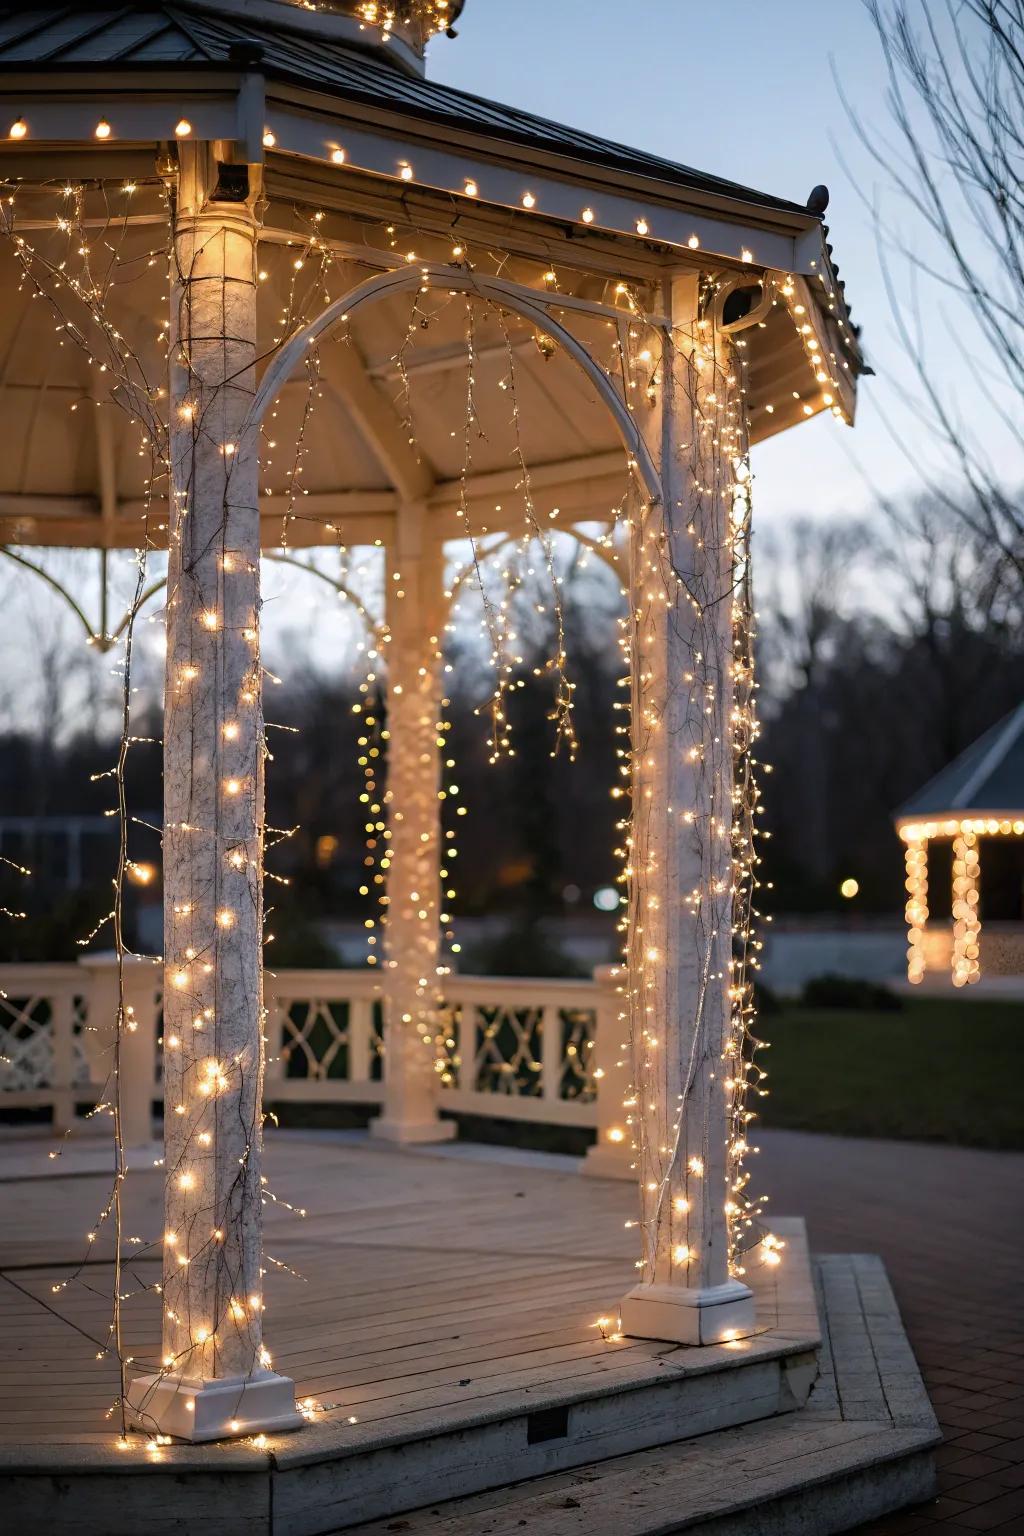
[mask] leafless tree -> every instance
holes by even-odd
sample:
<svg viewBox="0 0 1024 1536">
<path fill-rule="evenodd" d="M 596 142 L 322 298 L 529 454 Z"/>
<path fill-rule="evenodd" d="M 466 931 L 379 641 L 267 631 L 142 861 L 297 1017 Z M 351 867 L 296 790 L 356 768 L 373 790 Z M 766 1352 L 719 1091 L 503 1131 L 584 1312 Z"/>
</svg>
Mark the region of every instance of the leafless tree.
<svg viewBox="0 0 1024 1536">
<path fill-rule="evenodd" d="M 891 131 L 865 122 L 848 106 L 862 139 L 895 188 L 899 205 L 921 221 L 913 236 L 880 218 L 883 249 L 907 256 L 914 274 L 933 280 L 960 302 L 947 324 L 946 344 L 955 347 L 966 380 L 1017 457 L 1024 446 L 1024 0 L 864 0 L 881 44 Z M 886 276 L 897 326 L 934 430 L 959 467 L 968 494 L 950 480 L 934 480 L 928 486 L 934 498 L 997 549 L 1020 581 L 1024 576 L 1024 498 L 971 422 L 963 419 L 957 399 L 938 384 L 923 339 L 925 328 L 906 289 L 895 283 L 887 260 Z"/>
<path fill-rule="evenodd" d="M 859 558 L 869 544 L 869 535 L 862 522 L 796 516 L 764 537 L 758 549 L 758 608 L 763 617 L 764 637 L 758 651 L 764 660 L 768 696 L 813 689 L 822 666 L 827 663 L 853 606 L 853 587 Z"/>
</svg>

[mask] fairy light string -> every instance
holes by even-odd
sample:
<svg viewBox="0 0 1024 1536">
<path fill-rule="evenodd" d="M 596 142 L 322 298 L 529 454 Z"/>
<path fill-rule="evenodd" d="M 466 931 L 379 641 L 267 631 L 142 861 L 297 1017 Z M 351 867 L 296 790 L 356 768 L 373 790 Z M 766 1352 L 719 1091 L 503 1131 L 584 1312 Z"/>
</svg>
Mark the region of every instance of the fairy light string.
<svg viewBox="0 0 1024 1536">
<path fill-rule="evenodd" d="M 643 505 L 633 525 L 632 703 L 631 816 L 626 843 L 628 996 L 635 1076 L 626 1109 L 643 1197 L 639 1270 L 648 1285 L 679 1277 L 686 1284 L 704 1284 L 697 1262 L 713 1204 L 723 1199 L 731 1274 L 741 1276 L 760 1204 L 749 1196 L 746 1171 L 751 1088 L 763 1094 L 750 972 L 755 963 L 755 820 L 759 795 L 751 751 L 757 735 L 752 659 L 753 625 L 749 583 L 750 476 L 747 455 L 742 364 L 711 322 L 716 283 L 706 278 L 693 331 L 677 330 L 665 345 L 632 326 L 630 370 L 654 410 L 669 384 L 694 425 L 680 459 L 689 548 L 682 567 L 670 551 L 684 546 L 681 528 L 670 536 L 659 508 Z M 664 1048 L 660 1022 L 675 1009 L 672 975 L 666 971 L 662 860 L 671 860 L 675 838 L 689 846 L 699 883 L 679 892 L 692 924 L 692 955 L 685 962 L 693 1000 L 690 1059 L 678 1063 Z M 722 1161 L 710 1138 L 717 1118 L 709 1092 L 694 1092 L 704 1074 L 720 1082 L 727 1100 L 725 1177 L 720 1191 L 713 1171 Z M 691 787 L 677 806 L 667 778 L 666 751 L 682 755 Z M 666 664 L 666 632 L 683 642 L 677 660 Z M 778 1244 L 765 1238 L 761 1250 L 777 1256 Z M 728 631 L 719 618 L 724 604 L 730 617 Z"/>
<path fill-rule="evenodd" d="M 686 1270 L 691 1240 L 687 1207 L 705 1198 L 702 1182 L 712 1159 L 709 1125 L 688 1124 L 684 1183 L 672 1184 L 695 1060 L 671 1081 L 650 1021 L 664 1006 L 658 947 L 646 944 L 650 915 L 634 907 L 639 862 L 652 857 L 648 779 L 638 763 L 673 708 L 693 758 L 694 804 L 670 808 L 672 817 L 691 818 L 704 872 L 700 887 L 683 894 L 698 936 L 697 1018 L 726 973 L 729 1007 L 717 1069 L 727 1101 L 729 1242 L 731 1271 L 741 1274 L 760 1208 L 745 1171 L 752 1099 L 764 1092 L 752 998 L 758 948 L 757 741 L 750 572 L 750 474 L 746 440 L 744 344 L 723 344 L 710 320 L 716 278 L 710 276 L 694 331 L 667 348 L 653 293 L 635 280 L 608 281 L 605 300 L 618 310 L 587 343 L 630 410 L 646 420 L 661 408 L 670 367 L 698 426 L 683 458 L 694 506 L 692 570 L 674 563 L 653 508 L 638 495 L 635 463 L 625 464 L 630 490 L 615 508 L 601 510 L 605 543 L 632 538 L 639 574 L 635 615 L 622 621 L 623 687 L 614 722 L 620 777 L 613 793 L 632 809 L 619 825 L 632 975 L 638 979 L 622 1000 L 642 1044 L 640 1074 L 626 1107 L 627 1130 L 649 1199 L 641 1226 L 647 1271 L 667 1241 L 677 1272 Z M 453 616 L 461 589 L 472 584 L 494 682 L 488 705 L 492 759 L 514 753 L 507 697 L 523 659 L 515 604 L 529 602 L 554 633 L 543 670 L 553 679 L 553 739 L 577 751 L 558 542 L 573 535 L 543 525 L 524 431 L 523 369 L 518 348 L 550 344 L 489 301 L 423 279 L 392 357 L 401 429 L 417 453 L 415 349 L 441 317 L 464 305 L 465 386 L 455 515 L 470 556 L 465 572 L 447 585 Z M 217 898 L 216 933 L 200 932 L 182 909 L 178 963 L 189 1011 L 164 1031 L 165 1070 L 179 1083 L 190 1134 L 169 1160 L 167 1175 L 184 1190 L 219 1103 L 243 1104 L 244 1150 L 224 1203 L 191 1209 L 187 1223 L 168 1225 L 163 1307 L 182 1325 L 181 1344 L 164 1355 L 159 1369 L 169 1372 L 214 1355 L 223 1334 L 260 1337 L 263 1281 L 224 1261 L 250 1178 L 261 1062 L 216 1050 L 217 1006 L 196 981 L 240 915 L 234 898 Z M 59 189 L 64 253 L 54 260 L 19 236 L 9 190 L 0 209 L 0 233 L 11 239 L 27 289 L 50 306 L 61 338 L 81 350 L 135 425 L 151 462 L 146 497 L 164 495 L 169 472 L 165 394 L 112 319 L 111 293 L 168 253 L 127 249 L 127 212 L 138 189 L 120 188 L 124 212 L 104 211 L 99 239 L 86 231 L 90 193 Z M 319 211 L 299 209 L 296 243 L 279 245 L 254 275 L 258 290 L 270 270 L 284 293 L 267 358 L 328 301 L 329 277 L 379 270 L 378 250 L 402 251 L 410 266 L 443 253 L 455 269 L 529 274 L 527 260 L 437 228 L 419 230 L 367 219 L 364 260 Z M 304 401 L 276 404 L 261 426 L 261 495 L 282 497 L 280 544 L 286 553 L 298 524 L 304 537 L 342 536 L 331 520 L 305 512 L 306 475 L 329 352 L 316 346 L 306 355 Z M 389 744 L 381 694 L 391 642 L 389 625 L 372 619 L 357 709 L 366 841 L 364 895 L 377 898 L 385 915 L 392 854 L 383 766 Z M 480 422 L 479 317 L 482 310 L 498 321 L 503 359 L 498 383 L 522 516 L 522 529 L 496 542 L 477 522 L 472 484 Z M 125 630 L 124 711 L 116 780 L 121 831 L 113 920 L 121 995 L 109 1104 L 118 1159 L 111 1214 L 117 1230 L 112 1345 L 124 1374 L 121 1303 L 123 1153 L 117 1085 L 121 1037 L 132 1025 L 124 1000 L 121 888 L 129 861 L 123 762 L 132 740 L 128 710 L 134 608 Z M 238 705 L 257 712 L 263 674 L 254 603 L 237 626 L 224 604 L 231 583 L 250 587 L 257 573 L 228 540 L 225 518 L 217 586 L 204 604 L 192 656 L 182 662 L 176 686 L 194 688 L 226 625 L 249 647 L 250 666 Z M 669 679 L 645 671 L 637 635 L 667 607 L 694 641 L 696 664 L 682 698 L 669 699 Z M 443 761 L 437 795 L 446 810 L 459 812 L 444 645 L 454 619 L 448 616 L 431 642 L 432 732 Z M 447 964 L 443 955 L 424 985 L 423 1040 L 444 1080 L 458 1080 L 458 1038 L 441 1008 Z M 228 839 L 222 890 L 238 890 L 258 908 L 267 830 L 258 824 L 254 835 Z M 217 430 L 216 411 L 185 353 L 186 385 L 177 398 L 192 445 Z M 261 722 L 253 756 L 220 777 L 225 803 L 249 804 L 267 753 Z M 458 852 L 450 824 L 442 842 L 440 910 L 424 906 L 423 924 L 441 925 L 451 948 L 452 864 Z M 533 261 L 533 282 L 548 299 L 573 290 L 577 269 Z M 215 1312 L 194 1316 L 189 1277 L 205 1269 L 219 1274 Z M 778 293 L 804 336 L 798 291 L 783 284 Z M 168 520 L 172 542 L 179 541 L 191 486 Z M 189 311 L 193 274 L 186 268 L 171 273 Z M 139 546 L 138 600 L 150 543 L 147 513 Z M 724 647 L 715 609 L 730 604 L 731 641 Z M 186 837 L 213 838 L 213 828 L 200 821 L 177 829 Z M 236 719 L 218 721 L 227 763 Z M 178 340 L 160 320 L 158 358 Z M 367 929 L 368 961 L 379 965 L 373 919 Z M 169 604 L 181 601 L 181 573 L 168 589 Z M 252 1346 L 253 1365 L 270 1360 L 261 1342 Z M 722 545 L 707 544 L 706 531 L 723 526 Z M 76 240 L 84 252 L 74 268 L 66 257 Z M 966 962 L 977 935 L 968 925 L 963 947 Z M 91 261 L 97 244 L 106 252 L 103 273 Z M 760 1238 L 765 1263 L 780 1245 Z M 343 347 L 352 335 L 342 324 L 334 338 Z M 571 329 L 576 317 L 563 308 L 558 320 Z M 653 1100 L 663 1107 L 653 1122 L 645 1106 Z M 259 1201 L 279 1198 L 261 1183 Z M 65 312 L 74 304 L 89 324 Z M 275 458 L 282 429 L 287 451 Z"/>
<path fill-rule="evenodd" d="M 141 421 L 140 452 L 150 456 L 137 552 L 135 594 L 120 627 L 123 643 L 121 720 L 115 766 L 107 774 L 115 783 L 118 842 L 112 909 L 100 925 L 112 922 L 117 970 L 117 998 L 110 1053 L 110 1073 L 91 1114 L 111 1115 L 115 1164 L 110 1192 L 87 1238 L 83 1259 L 69 1279 L 50 1288 L 56 1293 L 77 1282 L 93 1290 L 82 1278 L 100 1227 L 110 1218 L 113 1228 L 113 1272 L 108 1336 L 97 1357 L 115 1354 L 119 1373 L 118 1407 L 123 1435 L 126 1429 L 125 1400 L 128 1364 L 123 1342 L 123 1304 L 130 1294 L 123 1291 L 125 1248 L 144 1248 L 142 1239 L 125 1235 L 123 1197 L 128 1167 L 123 1131 L 122 1074 L 124 1038 L 139 1028 L 125 990 L 124 881 L 130 861 L 128 842 L 130 824 L 125 777 L 130 748 L 143 739 L 134 735 L 131 712 L 135 622 L 147 592 L 147 556 L 152 543 L 149 525 L 153 487 L 166 467 L 166 439 L 156 405 L 163 389 L 149 385 L 138 356 L 107 313 L 106 302 L 115 282 L 124 275 L 123 244 L 128 225 L 127 208 L 120 221 L 111 211 L 103 189 L 100 246 L 108 255 L 101 274 L 92 271 L 90 242 L 85 225 L 86 192 L 82 187 L 64 186 L 60 192 L 64 211 L 55 218 L 55 229 L 66 238 L 64 257 L 53 261 L 16 233 L 14 196 L 5 199 L 0 231 L 11 243 L 32 297 L 46 300 L 56 318 L 56 328 L 84 352 L 90 366 L 107 379 L 92 393 L 96 410 L 106 398 L 124 408 L 132 424 Z M 65 292 L 100 334 L 96 343 L 88 339 L 90 331 L 70 314 Z M 151 254 L 129 257 L 129 270 L 142 259 L 151 267 L 157 258 Z M 136 188 L 127 182 L 121 190 L 128 206 Z M 74 240 L 80 263 L 77 268 L 71 259 Z M 110 240 L 110 231 L 120 229 L 117 240 Z"/>
</svg>

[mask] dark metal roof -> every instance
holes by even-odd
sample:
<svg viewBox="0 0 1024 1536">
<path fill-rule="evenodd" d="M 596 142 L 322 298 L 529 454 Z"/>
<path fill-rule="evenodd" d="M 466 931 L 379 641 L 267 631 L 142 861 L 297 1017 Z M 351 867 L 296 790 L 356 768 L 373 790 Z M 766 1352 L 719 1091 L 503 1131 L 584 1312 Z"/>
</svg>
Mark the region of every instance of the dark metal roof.
<svg viewBox="0 0 1024 1536">
<path fill-rule="evenodd" d="M 678 188 L 709 193 L 768 209 L 808 215 L 805 207 L 516 109 L 406 73 L 378 53 L 289 29 L 287 14 L 277 26 L 201 7 L 158 0 L 122 5 L 80 2 L 74 5 L 37 4 L 30 8 L 0 4 L 0 72 L 41 64 L 63 69 L 107 67 L 130 69 L 181 64 L 238 68 L 230 53 L 232 43 L 255 43 L 263 48 L 262 71 L 268 76 L 324 91 L 335 97 L 380 108 L 613 169 L 658 180 Z"/>
<path fill-rule="evenodd" d="M 941 819 L 963 812 L 1024 812 L 1024 706 L 1023 702 L 979 738 L 908 800 L 897 812 L 897 820 L 918 817 Z"/>
</svg>

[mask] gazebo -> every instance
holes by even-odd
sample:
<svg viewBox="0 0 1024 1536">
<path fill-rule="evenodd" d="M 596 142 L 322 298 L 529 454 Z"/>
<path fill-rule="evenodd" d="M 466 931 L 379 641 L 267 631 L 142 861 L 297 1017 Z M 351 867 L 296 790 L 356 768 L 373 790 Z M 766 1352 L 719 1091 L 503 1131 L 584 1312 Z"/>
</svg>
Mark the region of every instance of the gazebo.
<svg viewBox="0 0 1024 1536">
<path fill-rule="evenodd" d="M 1002 846 L 1024 837 L 1024 705 L 1020 705 L 989 729 L 912 796 L 895 815 L 896 830 L 905 845 L 908 937 L 908 980 L 919 985 L 929 973 L 949 972 L 954 987 L 976 984 L 981 978 L 981 894 L 982 890 L 981 843 L 989 838 Z M 1012 882 L 1015 900 L 1010 922 L 995 926 L 988 970 L 998 973 L 1019 975 L 1024 968 L 1021 900 L 1024 878 L 1018 863 Z M 935 842 L 952 845 L 952 929 L 929 924 L 929 848 Z"/>
<path fill-rule="evenodd" d="M 429 1498 L 753 1419 L 807 1402 L 818 1337 L 806 1257 L 794 1238 L 791 1292 L 776 1289 L 782 1227 L 764 1228 L 744 1164 L 761 1074 L 752 1030 L 757 806 L 749 556 L 752 445 L 824 412 L 851 424 L 862 359 L 822 222 L 827 192 L 794 204 L 431 82 L 423 73 L 426 42 L 459 22 L 460 0 L 310 5 L 283 0 L 149 0 L 127 7 L 45 4 L 0 11 L 3 162 L 0 398 L 10 450 L 0 462 L 0 537 L 7 545 L 135 551 L 142 599 L 156 552 L 167 548 L 162 1063 L 164 1114 L 163 1348 L 159 1360 L 121 1360 L 126 1421 L 145 1430 L 157 1461 L 165 1442 L 271 1437 L 317 1414 L 273 1368 L 263 1339 L 262 1146 L 265 1010 L 262 950 L 265 756 L 260 648 L 260 550 L 355 547 L 380 551 L 387 593 L 385 623 L 368 665 L 386 675 L 386 785 L 367 745 L 367 843 L 385 905 L 378 983 L 384 1001 L 383 1109 L 371 1132 L 384 1145 L 430 1144 L 452 1136 L 443 1098 L 459 1067 L 451 1058 L 445 998 L 457 987 L 442 943 L 453 875 L 446 803 L 444 645 L 455 590 L 476 583 L 494 689 L 489 714 L 494 755 L 509 749 L 507 700 L 517 652 L 512 598 L 528 570 L 547 582 L 553 739 L 573 751 L 572 668 L 560 619 L 558 540 L 578 539 L 620 573 L 629 608 L 621 636 L 631 721 L 622 745 L 624 956 L 611 1017 L 596 1046 L 600 1137 L 585 1171 L 635 1182 L 638 1261 L 608 1336 L 653 1342 L 620 1392 L 643 1386 L 662 1404 L 612 1435 L 608 1389 L 588 1378 L 573 1399 L 577 1435 L 564 1407 L 518 1408 L 519 1459 L 495 1439 L 496 1410 L 481 1409 L 446 1481 L 423 1471 L 386 1502 L 392 1472 L 352 1471 L 352 1449 L 318 1428 L 314 1461 L 377 1482 L 373 1500 L 347 1506 L 385 1512 Z M 126 1179 L 123 1081 L 141 1036 L 115 899 L 112 1110 L 117 1154 L 112 1220 Z M 124 876 L 143 837 L 124 799 L 123 753 L 112 774 Z M 899 1443 L 919 1458 L 897 1498 L 925 1485 L 921 1424 Z M 664 1345 L 694 1352 L 665 1397 Z M 184 1478 L 214 1476 L 221 1462 L 171 1459 Z M 333 1530 L 306 1504 L 288 1529 Z M 130 670 L 134 607 L 119 637 Z M 775 1321 L 754 1316 L 759 1283 Z M 129 671 L 123 745 L 131 746 Z"/>
</svg>

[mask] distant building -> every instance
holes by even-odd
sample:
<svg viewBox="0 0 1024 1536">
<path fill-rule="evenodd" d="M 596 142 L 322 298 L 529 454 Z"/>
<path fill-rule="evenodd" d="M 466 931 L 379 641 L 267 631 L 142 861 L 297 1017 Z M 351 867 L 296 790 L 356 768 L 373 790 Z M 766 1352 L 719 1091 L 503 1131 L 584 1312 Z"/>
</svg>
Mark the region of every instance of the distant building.
<svg viewBox="0 0 1024 1536">
<path fill-rule="evenodd" d="M 28 815 L 0 816 L 0 856 L 31 868 L 35 876 L 52 889 L 74 891 L 95 883 L 97 879 L 109 879 L 111 861 L 116 855 L 119 822 L 116 816 L 72 814 L 68 815 Z M 158 885 L 158 865 L 132 862 L 128 872 L 132 883 L 141 886 Z M 161 819 L 158 812 L 136 818 L 158 827 Z"/>
<path fill-rule="evenodd" d="M 907 878 L 908 978 L 918 984 L 930 973 L 948 969 L 955 987 L 973 983 L 980 979 L 982 955 L 988 974 L 1024 975 L 1024 702 L 983 735 L 906 802 L 893 818 L 905 845 Z M 948 870 L 952 927 L 929 923 L 930 901 L 940 870 Z M 984 873 L 981 864 L 981 840 L 986 840 Z"/>
</svg>

